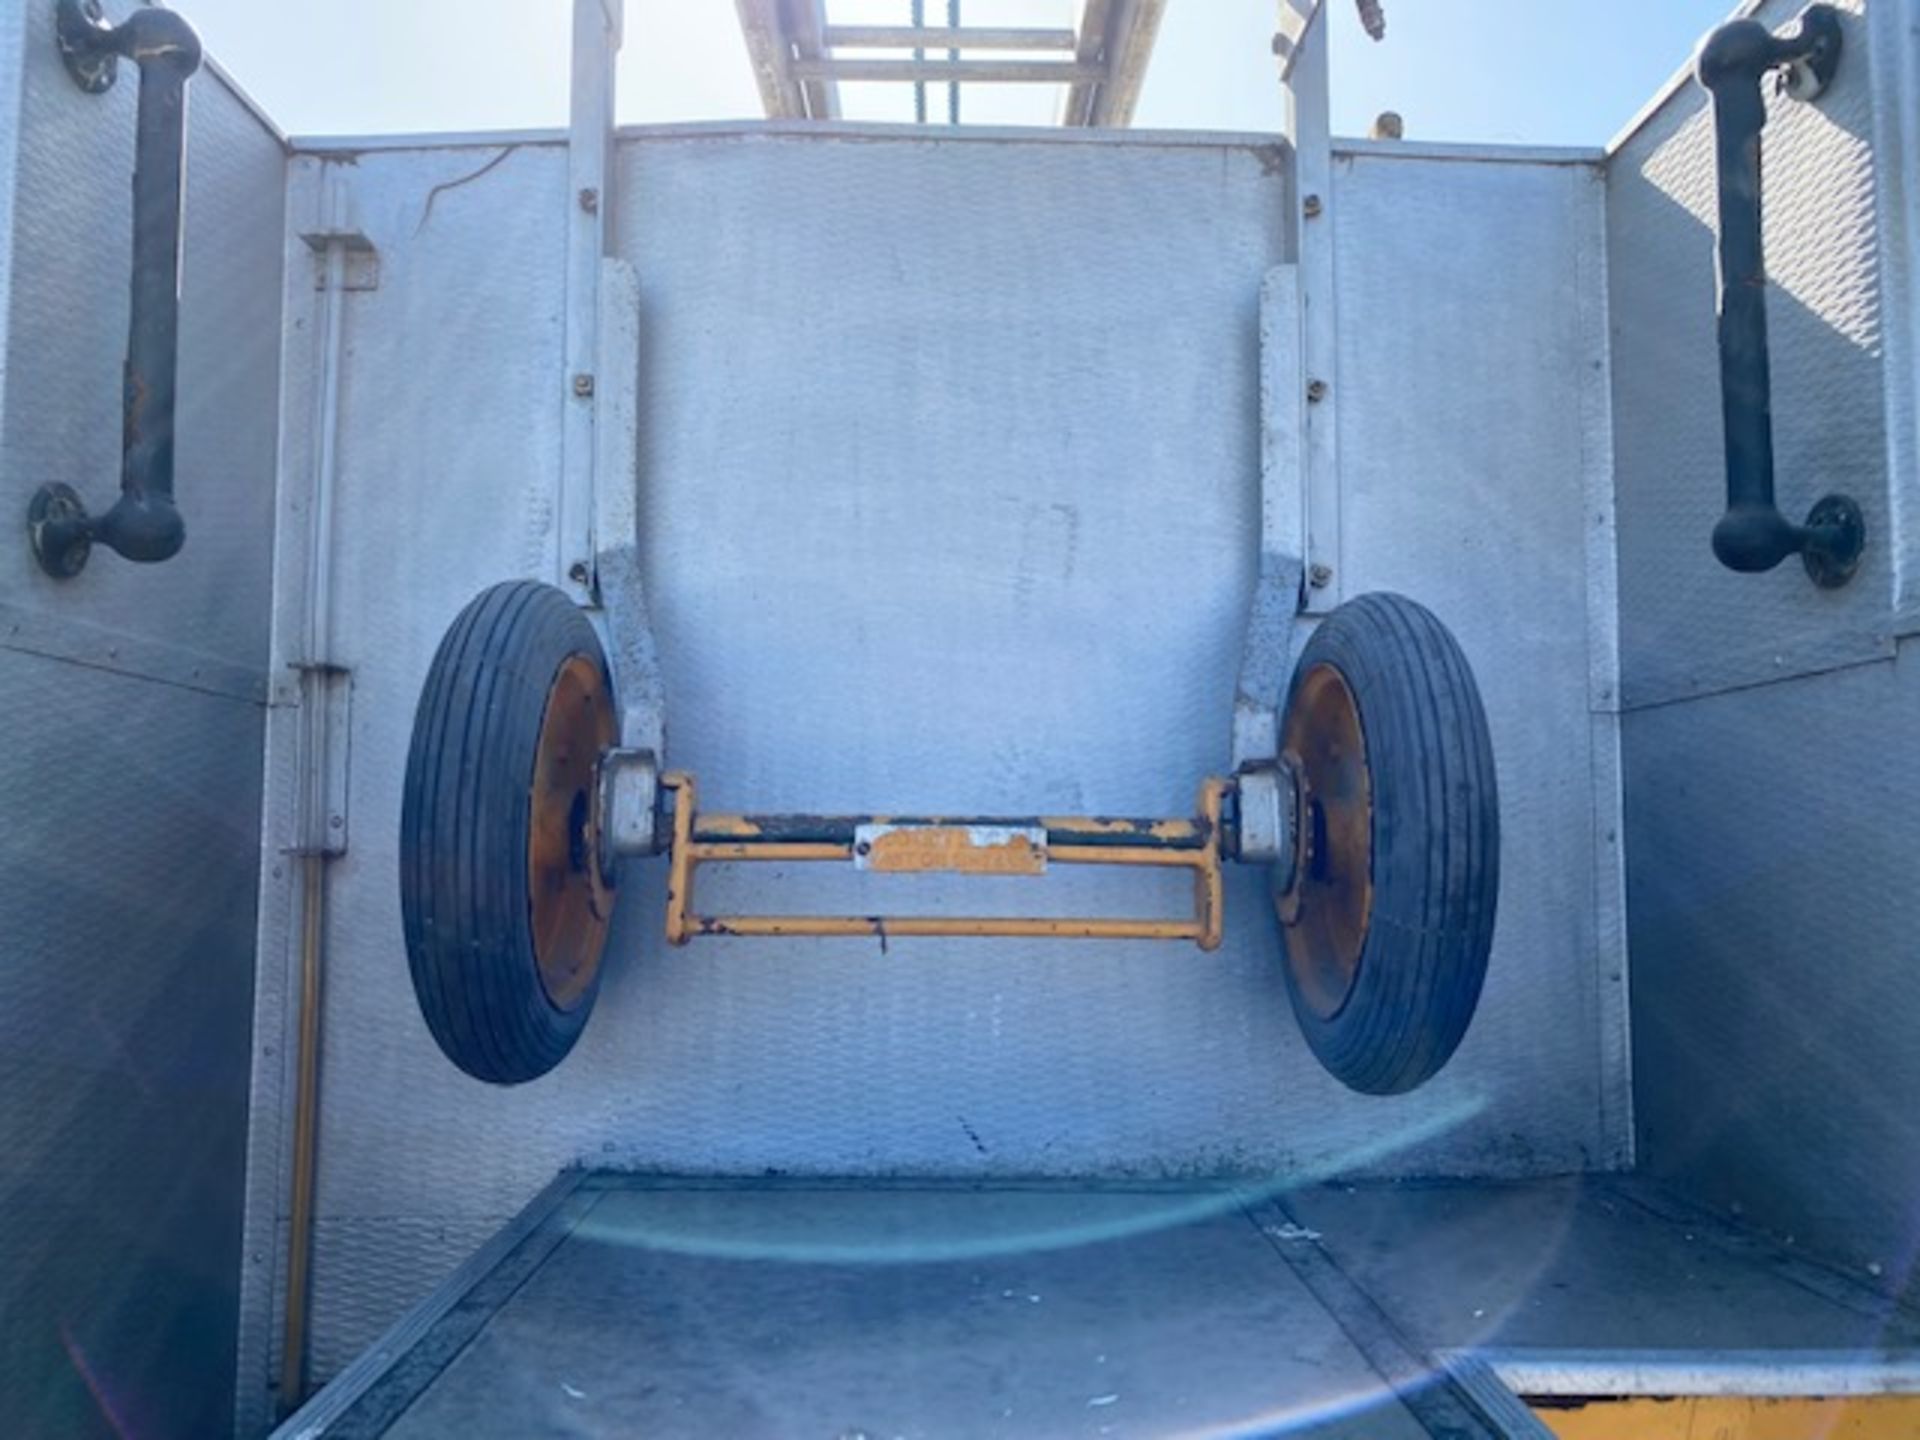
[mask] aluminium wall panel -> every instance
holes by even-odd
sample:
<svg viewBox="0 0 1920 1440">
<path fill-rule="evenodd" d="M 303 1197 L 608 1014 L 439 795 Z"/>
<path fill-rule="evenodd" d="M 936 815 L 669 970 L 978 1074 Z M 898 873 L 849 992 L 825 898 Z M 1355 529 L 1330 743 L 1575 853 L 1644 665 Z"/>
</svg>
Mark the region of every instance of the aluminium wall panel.
<svg viewBox="0 0 1920 1440">
<path fill-rule="evenodd" d="M 1223 952 L 1129 945 L 710 941 L 663 950 L 658 865 L 630 866 L 599 1011 L 565 1066 L 512 1092 L 478 1087 L 440 1058 L 416 1012 L 400 942 L 394 854 L 402 769 L 418 686 L 448 620 L 486 583 L 540 572 L 557 473 L 565 165 L 558 145 L 481 138 L 463 146 L 358 151 L 341 163 L 380 259 L 380 287 L 351 296 L 341 413 L 337 646 L 355 681 L 350 852 L 333 867 L 323 1070 L 315 1356 L 321 1377 L 394 1318 L 394 1275 L 429 1275 L 571 1161 L 686 1171 L 876 1174 L 1535 1173 L 1616 1164 L 1625 1138 L 1602 1093 L 1625 1073 L 1597 991 L 1614 953 L 1589 919 L 1600 859 L 1580 520 L 1597 455 L 1582 424 L 1555 418 L 1525 427 L 1488 478 L 1394 517 L 1395 430 L 1359 452 L 1381 539 L 1352 558 L 1367 583 L 1415 588 L 1468 636 L 1510 737 L 1538 691 L 1501 650 L 1492 607 L 1517 607 L 1576 636 L 1547 711 L 1558 745 L 1511 745 L 1508 901 L 1486 1010 L 1452 1070 L 1426 1092 L 1386 1106 L 1346 1094 L 1316 1066 L 1293 1029 L 1261 875 L 1233 874 Z M 1287 152 L 1268 137 L 809 135 L 752 125 L 648 133 L 623 144 L 615 233 L 641 280 L 640 534 L 668 690 L 669 761 L 695 770 L 717 807 L 1182 813 L 1227 754 L 1234 673 L 1258 538 L 1260 283 L 1287 255 Z M 1496 180 L 1514 213 L 1417 257 L 1422 268 L 1359 309 L 1351 367 L 1390 363 L 1398 308 L 1484 264 L 1498 224 L 1520 227 L 1517 299 L 1488 341 L 1523 372 L 1544 352 L 1583 357 L 1539 398 L 1556 415 L 1591 415 L 1605 339 L 1595 314 L 1551 305 L 1600 234 L 1600 192 L 1588 169 L 1527 160 Z M 910 882 L 902 907 L 1179 908 L 1183 887 L 1089 873 L 1054 875 L 1041 893 L 1013 882 Z M 1528 543 L 1572 547 L 1571 570 L 1521 565 L 1490 602 L 1471 567 L 1406 559 L 1430 543 L 1452 557 L 1492 492 Z M 702 875 L 713 905 L 874 905 L 852 876 Z M 285 1073 L 263 1065 L 257 1083 L 253 1235 L 277 1233 Z M 1383 169 L 1360 192 L 1344 245 L 1390 254 L 1394 184 L 1430 185 L 1423 172 Z M 312 410 L 310 359 L 291 360 L 288 474 Z M 271 1374 L 272 1295 L 263 1286 L 246 1365 Z M 1555 1021 L 1552 1084 L 1530 1048 L 1543 1015 Z M 290 356 L 307 354 L 299 295 L 290 282 Z M 1436 424 L 1452 393 L 1435 387 L 1411 402 Z M 269 795 L 292 753 L 273 746 Z"/>
<path fill-rule="evenodd" d="M 1614 337 L 1629 918 L 1634 963 L 1635 1093 L 1645 1167 L 1816 1251 L 1875 1268 L 1889 1288 L 1910 1284 L 1920 1076 L 1913 1063 L 1913 943 L 1914 658 L 1897 606 L 1911 587 L 1915 477 L 1907 464 L 1915 405 L 1911 165 L 1899 149 L 1916 113 L 1920 41 L 1900 0 L 1852 0 L 1842 6 L 1846 48 L 1834 86 L 1813 106 L 1773 97 L 1763 142 L 1774 414 L 1781 506 L 1795 518 L 1829 488 L 1854 494 L 1868 514 L 1868 545 L 1858 577 L 1845 590 L 1818 592 L 1795 560 L 1766 576 L 1736 576 L 1713 561 L 1707 539 L 1725 498 L 1712 307 L 1714 136 L 1704 94 L 1685 83 L 1618 144 L 1610 165 L 1609 259 Z M 1785 26 L 1800 7 L 1768 3 L 1757 14 Z"/>
<path fill-rule="evenodd" d="M 211 67 L 192 82 L 180 357 L 179 484 L 191 531 L 186 551 L 166 566 L 135 567 L 102 550 L 80 578 L 58 585 L 38 571 L 23 538 L 27 500 L 43 481 L 66 480 L 100 508 L 117 497 L 137 75 L 127 66 L 108 95 L 85 97 L 71 83 L 54 47 L 52 4 L 8 5 L 0 23 L 0 514 L 11 538 L 0 566 L 0 1095 L 0 1434 L 213 1436 L 231 1425 L 240 1260 L 260 794 L 285 166 L 281 143 Z"/>
</svg>

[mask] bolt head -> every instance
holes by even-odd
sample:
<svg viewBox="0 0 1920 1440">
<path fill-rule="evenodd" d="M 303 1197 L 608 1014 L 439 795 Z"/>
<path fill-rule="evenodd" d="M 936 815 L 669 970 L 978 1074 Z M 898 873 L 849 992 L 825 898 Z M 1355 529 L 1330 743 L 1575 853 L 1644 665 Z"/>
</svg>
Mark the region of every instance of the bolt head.
<svg viewBox="0 0 1920 1440">
<path fill-rule="evenodd" d="M 595 381 L 593 376 L 589 374 L 576 374 L 572 380 L 572 391 L 575 396 L 581 398 L 591 398 L 595 392 Z"/>
<path fill-rule="evenodd" d="M 1303 212 L 1307 218 L 1316 218 L 1323 213 L 1323 202 L 1320 196 L 1316 194 L 1309 194 L 1303 200 Z"/>
<path fill-rule="evenodd" d="M 1307 398 L 1312 403 L 1318 403 L 1324 400 L 1328 392 L 1328 383 L 1320 379 L 1313 379 L 1307 387 Z"/>
<path fill-rule="evenodd" d="M 1323 564 L 1315 564 L 1310 568 L 1309 578 L 1311 585 L 1315 588 L 1326 588 L 1331 582 L 1333 578 L 1333 571 L 1330 566 Z"/>
</svg>

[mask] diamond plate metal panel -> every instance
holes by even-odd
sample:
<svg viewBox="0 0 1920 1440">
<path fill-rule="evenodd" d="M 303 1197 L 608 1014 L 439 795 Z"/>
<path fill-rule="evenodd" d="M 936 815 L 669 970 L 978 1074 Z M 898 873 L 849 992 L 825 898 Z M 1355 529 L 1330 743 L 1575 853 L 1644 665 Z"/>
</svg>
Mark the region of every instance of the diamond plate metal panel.
<svg viewBox="0 0 1920 1440">
<path fill-rule="evenodd" d="M 1499 928 L 1482 1006 L 1461 1054 L 1438 1083 L 1469 1083 L 1524 1164 L 1621 1164 L 1629 1155 L 1625 938 L 1619 923 L 1619 791 L 1613 773 L 1617 728 L 1608 690 L 1615 665 L 1607 535 L 1610 525 L 1601 171 L 1596 165 L 1404 158 L 1374 152 L 1337 158 L 1334 189 L 1340 334 L 1342 558 L 1349 593 L 1388 588 L 1420 598 L 1455 631 L 1473 664 L 1488 710 L 1501 792 L 1503 867 Z"/>
<path fill-rule="evenodd" d="M 565 393 L 558 306 L 567 194 L 560 147 L 522 144 L 358 153 L 351 168 L 359 217 L 381 254 L 381 287 L 349 297 L 339 498 L 338 646 L 355 677 L 352 850 L 332 867 L 315 1318 L 317 1377 L 394 1319 L 391 1244 L 507 1215 L 569 1160 L 690 1171 L 880 1174 L 1531 1173 L 1613 1163 L 1624 1141 L 1602 1089 L 1624 1077 L 1596 977 L 1619 961 L 1592 919 L 1607 801 L 1597 802 L 1585 643 L 1541 668 L 1500 643 L 1500 605 L 1568 636 L 1589 633 L 1582 529 L 1598 371 L 1573 365 L 1540 402 L 1554 417 L 1483 442 L 1484 473 L 1421 490 L 1399 447 L 1457 423 L 1458 388 L 1419 391 L 1408 414 L 1354 412 L 1362 535 L 1348 561 L 1368 583 L 1412 587 L 1463 629 L 1496 697 L 1513 809 L 1507 910 L 1485 1013 L 1449 1073 L 1390 1108 L 1345 1094 L 1298 1043 L 1261 875 L 1232 875 L 1225 949 L 955 942 L 702 944 L 664 954 L 658 865 L 630 866 L 599 1013 L 566 1066 L 514 1092 L 475 1086 L 441 1059 L 416 1013 L 400 943 L 393 847 L 412 706 L 443 626 L 479 587 L 543 566 Z M 617 230 L 641 281 L 640 528 L 668 695 L 669 759 L 697 770 L 716 806 L 1184 813 L 1199 777 L 1227 763 L 1235 664 L 1259 535 L 1259 286 L 1285 252 L 1286 155 L 1266 140 L 823 137 L 731 126 L 626 143 Z M 1345 373 L 1394 365 L 1406 312 L 1431 290 L 1473 285 L 1490 253 L 1513 259 L 1523 288 L 1479 343 L 1531 377 L 1543 356 L 1602 356 L 1599 313 L 1547 304 L 1598 250 L 1601 193 L 1588 168 L 1496 166 L 1501 203 L 1400 275 L 1393 169 L 1353 180 L 1355 207 L 1340 234 L 1377 287 L 1357 298 Z M 1030 889 L 914 880 L 907 903 L 1179 909 L 1182 887 L 1076 872 Z M 284 1207 L 284 1061 L 264 1056 L 257 1074 L 252 1235 L 264 1241 Z M 290 281 L 286 473 L 302 475 L 313 337 Z M 1461 563 L 1458 543 L 1495 502 L 1524 557 L 1497 581 Z M 713 874 L 713 903 L 769 904 L 800 895 L 792 876 Z M 249 1309 L 246 1373 L 269 1373 L 272 1279 L 262 1275 Z M 283 955 L 266 936 L 259 1030 L 284 1034 Z M 810 875 L 799 903 L 851 902 L 875 881 Z M 277 624 L 298 604 L 299 545 L 283 546 Z M 274 726 L 269 797 L 282 793 L 290 730 Z M 459 1256 L 424 1238 L 418 1289 Z M 268 844 L 287 817 L 268 801 Z"/>
<path fill-rule="evenodd" d="M 1836 83 L 1814 107 L 1774 98 L 1764 139 L 1774 411 L 1782 507 L 1795 516 L 1828 488 L 1853 493 L 1869 516 L 1869 544 L 1861 576 L 1842 592 L 1818 593 L 1793 563 L 1766 577 L 1733 576 L 1711 561 L 1706 538 L 1724 499 L 1712 311 L 1713 169 L 1711 120 L 1696 89 L 1681 89 L 1619 146 L 1610 174 L 1610 226 L 1624 699 L 1631 709 L 1624 732 L 1630 926 L 1634 956 L 1635 1094 L 1644 1164 L 1817 1250 L 1875 1266 L 1889 1288 L 1911 1283 L 1919 1072 L 1912 1060 L 1912 863 L 1914 655 L 1904 647 L 1894 662 L 1894 592 L 1912 545 L 1913 478 L 1888 465 L 1909 452 L 1913 407 L 1910 222 L 1900 136 L 1914 114 L 1910 12 L 1853 0 L 1844 5 L 1847 49 Z M 1784 25 L 1800 7 L 1769 3 L 1758 17 Z M 1883 290 L 1910 313 L 1883 314 Z"/>
<path fill-rule="evenodd" d="M 1608 225 L 1619 512 L 1619 585 L 1624 704 L 1634 707 L 1768 681 L 1888 653 L 1894 543 L 1888 499 L 1871 83 L 1863 0 L 1843 4 L 1847 56 L 1831 89 L 1813 106 L 1773 96 L 1763 139 L 1770 340 L 1779 504 L 1796 521 L 1829 490 L 1852 494 L 1866 511 L 1869 539 L 1860 574 L 1842 591 L 1817 591 L 1796 559 L 1763 576 L 1739 575 L 1720 567 L 1708 548 L 1711 531 L 1726 502 L 1713 296 L 1716 192 L 1712 118 L 1703 90 L 1687 85 L 1619 145 L 1609 167 Z M 1757 18 L 1783 26 L 1803 8 L 1798 2 L 1763 5 Z"/>
<path fill-rule="evenodd" d="M 1914 936 L 1920 933 L 1920 887 L 1914 884 L 1913 816 L 1920 815 L 1920 766 L 1914 754 L 1914 716 L 1920 713 L 1920 649 L 1904 641 L 1897 660 L 1629 716 L 1626 748 L 1638 1083 L 1643 1157 L 1649 1168 L 1812 1248 L 1873 1266 L 1889 1289 L 1910 1288 L 1917 1272 L 1912 1198 L 1920 1191 L 1920 1054 L 1912 1030 L 1920 999 Z"/>
<path fill-rule="evenodd" d="M 261 713 L 256 706 L 0 649 L 0 898 L 0 1242 L 0 1431 L 10 1436 L 213 1436 L 229 1424 L 242 1197 Z"/>
<path fill-rule="evenodd" d="M 137 567 L 102 549 L 78 579 L 55 583 L 31 563 L 0 566 L 0 604 L 197 651 L 214 661 L 260 668 L 266 649 L 278 376 L 278 323 L 286 161 L 280 141 L 209 70 L 190 88 L 177 430 L 177 487 L 188 526 L 187 546 L 173 563 Z M 22 112 L 4 372 L 6 408 L 0 422 L 0 529 L 20 533 L 30 497 L 41 483 L 64 480 L 98 512 L 118 495 L 131 236 L 130 186 L 138 86 L 131 70 L 106 95 L 88 96 L 75 87 L 56 53 L 52 3 L 10 7 L 9 25 L 26 10 L 20 100 Z"/>
<path fill-rule="evenodd" d="M 136 569 L 104 553 L 77 582 L 55 586 L 17 542 L 0 574 L 0 956 L 0 1295 L 0 1431 L 10 1435 L 212 1436 L 231 1425 L 251 998 L 274 448 L 284 157 L 278 141 L 211 69 L 193 83 L 181 345 L 180 483 L 191 526 L 188 550 L 169 566 Z M 54 48 L 52 4 L 32 4 L 0 16 L 0 520 L 18 540 L 29 494 L 43 481 L 63 478 L 103 505 L 117 490 L 136 81 L 90 99 L 72 86 Z"/>
</svg>

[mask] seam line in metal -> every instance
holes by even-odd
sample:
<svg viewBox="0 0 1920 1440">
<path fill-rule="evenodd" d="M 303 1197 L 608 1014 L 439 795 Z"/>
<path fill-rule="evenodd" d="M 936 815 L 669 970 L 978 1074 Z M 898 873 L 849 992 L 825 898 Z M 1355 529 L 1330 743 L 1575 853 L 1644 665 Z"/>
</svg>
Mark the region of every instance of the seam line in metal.
<svg viewBox="0 0 1920 1440">
<path fill-rule="evenodd" d="M 1411 1342 L 1383 1310 L 1274 1196 L 1242 1196 L 1242 1213 L 1262 1239 L 1309 1292 L 1410 1414 L 1432 1434 L 1460 1440 L 1483 1435 L 1495 1440 L 1551 1440 L 1551 1434 L 1514 1396 L 1510 1407 L 1494 1398 L 1506 1388 L 1483 1366 L 1463 1376 L 1454 1366 L 1429 1356 Z M 1281 1239 L 1275 1232 L 1283 1226 L 1299 1239 Z"/>
<path fill-rule="evenodd" d="M 523 1210 L 292 1417 L 273 1433 L 271 1440 L 318 1440 L 374 1391 L 447 1315 L 529 1241 L 541 1238 L 542 1231 L 558 1229 L 548 1253 L 572 1234 L 586 1214 L 584 1210 L 562 1228 L 555 1223 L 564 1204 L 578 1193 L 592 1195 L 596 1204 L 602 1190 L 584 1185 L 588 1172 L 572 1170 L 557 1175 Z"/>
<path fill-rule="evenodd" d="M 267 674 L 210 657 L 163 640 L 113 632 L 52 610 L 36 611 L 0 601 L 0 650 L 26 654 L 126 678 L 264 706 L 269 702 Z"/>
</svg>

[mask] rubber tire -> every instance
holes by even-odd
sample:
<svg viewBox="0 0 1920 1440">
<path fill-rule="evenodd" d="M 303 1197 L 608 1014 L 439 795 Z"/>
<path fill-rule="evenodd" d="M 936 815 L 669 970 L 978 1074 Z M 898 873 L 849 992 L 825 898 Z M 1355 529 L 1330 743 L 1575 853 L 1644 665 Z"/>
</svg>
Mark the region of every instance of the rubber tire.
<svg viewBox="0 0 1920 1440">
<path fill-rule="evenodd" d="M 554 1068 L 578 1041 L 597 996 L 600 969 L 569 1009 L 552 1003 L 539 975 L 532 930 L 528 867 L 531 780 L 549 690 L 562 665 L 574 655 L 588 655 L 607 677 L 605 656 L 593 628 L 570 598 L 551 586 L 523 581 L 498 584 L 479 595 L 456 617 L 432 661 L 417 710 L 404 784 L 400 844 L 401 905 L 410 973 L 421 1013 L 440 1048 L 455 1065 L 476 1079 L 504 1086 L 532 1081 Z"/>
<path fill-rule="evenodd" d="M 1346 681 L 1360 719 L 1373 795 L 1371 846 L 1372 907 L 1356 973 L 1344 1005 L 1328 1019 L 1304 999 L 1290 959 L 1285 966 L 1290 998 L 1309 1047 L 1324 1067 L 1348 1087 L 1373 1096 L 1410 1092 L 1442 1070 L 1464 1038 L 1482 992 L 1496 918 L 1500 852 L 1498 795 L 1491 742 L 1482 701 L 1466 657 L 1450 632 L 1428 609 L 1401 595 L 1372 592 L 1339 606 L 1312 634 L 1297 663 L 1288 703 L 1312 667 L 1330 664 Z"/>
</svg>

